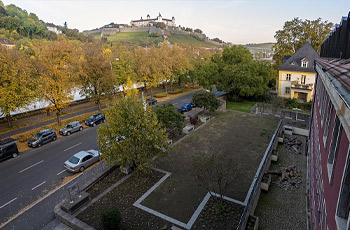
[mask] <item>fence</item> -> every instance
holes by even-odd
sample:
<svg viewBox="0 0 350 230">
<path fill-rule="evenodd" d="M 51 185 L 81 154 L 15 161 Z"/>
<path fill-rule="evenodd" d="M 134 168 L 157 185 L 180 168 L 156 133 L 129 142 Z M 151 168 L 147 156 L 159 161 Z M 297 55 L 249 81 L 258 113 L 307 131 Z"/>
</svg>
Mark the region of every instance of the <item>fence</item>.
<svg viewBox="0 0 350 230">
<path fill-rule="evenodd" d="M 247 222 L 250 214 L 254 211 L 255 203 L 256 203 L 258 198 L 259 198 L 260 186 L 261 181 L 263 176 L 266 169 L 269 164 L 271 155 L 278 138 L 280 132 L 281 132 L 283 125 L 283 120 L 281 120 L 278 125 L 265 152 L 264 156 L 260 164 L 253 181 L 245 199 L 244 203 L 245 207 L 241 216 L 239 223 L 237 227 L 237 230 L 244 230 L 246 227 Z"/>
<path fill-rule="evenodd" d="M 250 113 L 256 114 L 269 115 L 277 117 L 282 119 L 282 118 L 296 121 L 300 122 L 304 122 L 307 124 L 309 124 L 310 115 L 305 113 L 302 113 L 297 111 L 293 111 L 285 110 L 277 108 L 270 106 L 261 106 L 257 104 L 256 104 L 251 108 Z"/>
</svg>

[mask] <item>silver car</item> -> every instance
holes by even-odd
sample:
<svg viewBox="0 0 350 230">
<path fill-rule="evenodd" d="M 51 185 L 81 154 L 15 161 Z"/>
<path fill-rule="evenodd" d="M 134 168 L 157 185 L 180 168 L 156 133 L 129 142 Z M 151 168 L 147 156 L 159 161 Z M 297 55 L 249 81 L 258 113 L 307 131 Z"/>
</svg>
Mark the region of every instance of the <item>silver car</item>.
<svg viewBox="0 0 350 230">
<path fill-rule="evenodd" d="M 82 131 L 83 129 L 83 127 L 80 122 L 76 121 L 72 122 L 71 122 L 67 124 L 64 128 L 60 129 L 59 133 L 61 134 L 59 135 L 65 135 L 69 136 L 70 134 L 78 131 Z"/>
<path fill-rule="evenodd" d="M 96 150 L 89 150 L 85 151 L 81 151 L 75 154 L 68 160 L 64 163 L 64 167 L 69 171 L 74 173 L 77 172 L 83 172 L 86 168 L 100 160 L 100 156 L 101 156 L 100 152 Z"/>
</svg>

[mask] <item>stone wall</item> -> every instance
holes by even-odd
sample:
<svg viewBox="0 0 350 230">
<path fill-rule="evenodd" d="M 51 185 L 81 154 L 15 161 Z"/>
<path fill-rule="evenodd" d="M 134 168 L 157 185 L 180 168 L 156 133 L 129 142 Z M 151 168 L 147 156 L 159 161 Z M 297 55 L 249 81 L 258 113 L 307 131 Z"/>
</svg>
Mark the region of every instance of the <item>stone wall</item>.
<svg viewBox="0 0 350 230">
<path fill-rule="evenodd" d="M 102 31 L 102 29 L 96 29 L 92 30 L 86 30 L 82 32 L 84 33 L 82 34 L 87 35 L 95 33 L 101 33 Z"/>
</svg>

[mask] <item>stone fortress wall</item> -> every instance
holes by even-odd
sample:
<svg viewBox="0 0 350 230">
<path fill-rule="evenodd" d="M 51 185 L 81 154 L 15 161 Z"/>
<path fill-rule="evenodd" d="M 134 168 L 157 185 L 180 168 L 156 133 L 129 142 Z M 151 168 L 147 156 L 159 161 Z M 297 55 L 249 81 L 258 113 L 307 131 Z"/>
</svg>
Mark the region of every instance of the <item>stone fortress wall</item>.
<svg viewBox="0 0 350 230">
<path fill-rule="evenodd" d="M 218 46 L 222 46 L 225 44 L 210 40 L 205 34 L 196 33 L 196 32 L 183 31 L 181 30 L 177 27 L 167 27 L 169 28 L 164 30 L 153 26 L 150 27 L 137 27 L 117 28 L 105 28 L 88 31 L 84 31 L 84 34 L 101 33 L 101 37 L 108 35 L 111 35 L 122 32 L 141 32 L 156 33 L 162 36 L 163 36 L 168 33 L 172 34 L 176 34 L 189 35 L 199 39 L 205 42 Z"/>
</svg>

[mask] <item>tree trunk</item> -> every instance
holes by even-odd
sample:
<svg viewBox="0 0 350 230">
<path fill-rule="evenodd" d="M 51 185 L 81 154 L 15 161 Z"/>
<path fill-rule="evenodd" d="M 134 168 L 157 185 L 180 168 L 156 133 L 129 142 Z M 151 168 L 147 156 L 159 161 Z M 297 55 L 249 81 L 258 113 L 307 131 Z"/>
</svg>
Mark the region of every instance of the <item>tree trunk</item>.
<svg viewBox="0 0 350 230">
<path fill-rule="evenodd" d="M 94 102 L 97 104 L 99 112 L 100 110 L 101 112 L 101 105 L 100 100 L 98 97 L 97 100 Z"/>
<path fill-rule="evenodd" d="M 150 88 L 151 94 L 151 98 L 153 98 L 153 92 L 152 87 Z"/>
<path fill-rule="evenodd" d="M 12 123 L 11 116 L 10 114 L 6 114 L 6 118 L 8 125 L 9 129 L 10 128 L 12 127 Z"/>
<path fill-rule="evenodd" d="M 58 125 L 60 126 L 61 124 L 61 115 L 60 111 L 57 111 L 56 113 Z"/>
</svg>

